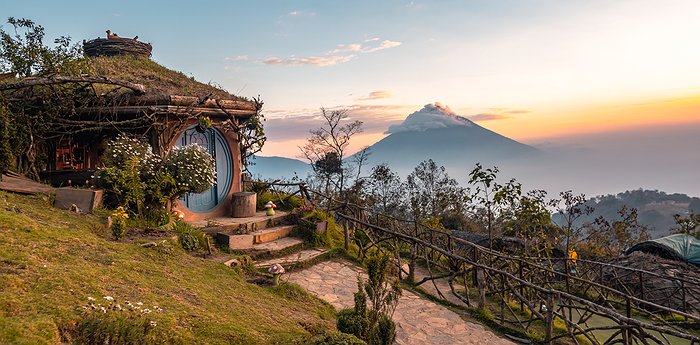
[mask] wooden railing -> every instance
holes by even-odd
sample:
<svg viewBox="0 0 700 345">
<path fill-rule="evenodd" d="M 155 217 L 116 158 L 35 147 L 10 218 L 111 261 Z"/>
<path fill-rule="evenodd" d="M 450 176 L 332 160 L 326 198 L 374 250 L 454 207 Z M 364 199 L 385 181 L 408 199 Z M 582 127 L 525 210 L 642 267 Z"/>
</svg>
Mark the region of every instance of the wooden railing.
<svg viewBox="0 0 700 345">
<path fill-rule="evenodd" d="M 447 299 L 448 294 L 456 298 L 449 299 L 467 306 L 490 307 L 496 310 L 494 317 L 498 322 L 530 332 L 541 333 L 545 343 L 564 342 L 603 344 L 651 344 L 700 343 L 700 337 L 692 330 L 700 326 L 700 318 L 695 297 L 699 286 L 691 280 L 589 260 L 577 260 L 575 264 L 565 259 L 546 259 L 510 256 L 453 236 L 448 230 L 428 228 L 419 222 L 373 213 L 357 205 L 338 202 L 333 209 L 344 229 L 347 248 L 352 241 L 358 245 L 361 258 L 372 250 L 380 250 L 394 256 L 399 267 L 399 278 L 420 285 L 430 283 L 438 296 Z M 643 279 L 661 279 L 669 282 L 664 285 L 673 286 L 664 300 L 648 298 L 660 294 Z M 419 278 L 416 272 L 420 263 L 428 273 Z M 635 274 L 641 281 L 631 285 L 628 274 Z M 576 267 L 576 275 L 571 272 L 570 267 Z"/>
</svg>

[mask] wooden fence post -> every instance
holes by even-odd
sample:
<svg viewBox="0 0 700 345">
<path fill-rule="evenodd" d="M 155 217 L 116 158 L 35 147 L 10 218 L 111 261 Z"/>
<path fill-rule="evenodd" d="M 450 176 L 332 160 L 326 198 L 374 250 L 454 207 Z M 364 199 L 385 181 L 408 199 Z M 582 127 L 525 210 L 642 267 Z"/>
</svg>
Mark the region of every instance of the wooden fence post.
<svg viewBox="0 0 700 345">
<path fill-rule="evenodd" d="M 344 218 L 343 222 L 344 242 L 344 248 L 347 252 L 349 249 L 349 237 L 348 220 Z"/>
<path fill-rule="evenodd" d="M 549 345 L 553 344 L 552 338 L 553 336 L 554 311 L 554 295 L 551 289 L 547 292 L 546 303 L 546 309 L 545 319 L 546 317 L 545 324 L 545 343 Z"/>
<path fill-rule="evenodd" d="M 411 251 L 411 255 L 409 263 L 409 267 L 408 280 L 411 284 L 415 283 L 415 269 L 416 265 L 417 247 L 418 246 L 416 242 L 412 242 Z"/>
<path fill-rule="evenodd" d="M 478 307 L 481 308 L 485 308 L 485 281 L 483 269 L 476 267 L 475 268 L 477 281 L 478 295 Z"/>
</svg>

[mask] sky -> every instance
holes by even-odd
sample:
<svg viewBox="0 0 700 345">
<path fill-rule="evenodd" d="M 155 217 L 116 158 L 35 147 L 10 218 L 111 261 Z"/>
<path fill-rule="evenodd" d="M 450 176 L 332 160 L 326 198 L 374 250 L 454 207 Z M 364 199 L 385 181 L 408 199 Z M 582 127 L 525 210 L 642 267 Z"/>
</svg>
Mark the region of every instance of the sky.
<svg viewBox="0 0 700 345">
<path fill-rule="evenodd" d="M 107 28 L 126 38 L 135 36 L 154 45 L 154 60 L 204 82 L 214 82 L 237 95 L 263 97 L 269 141 L 261 154 L 297 157 L 310 128 L 319 126 L 319 108 L 348 109 L 352 118 L 364 121 L 364 133 L 353 140 L 352 150 L 381 139 L 390 125 L 400 123 L 407 115 L 429 103 L 440 102 L 481 125 L 516 140 L 535 145 L 570 144 L 572 138 L 596 138 L 607 133 L 608 137 L 658 129 L 670 138 L 678 128 L 696 128 L 700 121 L 700 20 L 700 1 L 615 0 L 559 1 L 532 0 L 380 1 L 116 1 L 2 1 L 1 15 L 29 18 L 45 27 L 48 39 L 67 34 L 77 41 L 105 36 Z"/>
</svg>

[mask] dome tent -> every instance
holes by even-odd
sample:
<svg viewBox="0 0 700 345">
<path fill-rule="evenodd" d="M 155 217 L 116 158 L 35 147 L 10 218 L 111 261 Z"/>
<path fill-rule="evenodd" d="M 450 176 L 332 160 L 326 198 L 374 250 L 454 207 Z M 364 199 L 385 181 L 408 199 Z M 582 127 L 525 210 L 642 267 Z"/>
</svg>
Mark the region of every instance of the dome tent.
<svg viewBox="0 0 700 345">
<path fill-rule="evenodd" d="M 635 245 L 626 251 L 625 254 L 628 255 L 634 252 L 639 251 L 650 254 L 653 254 L 663 258 L 688 262 L 693 264 L 700 265 L 700 239 L 694 236 L 685 234 L 676 234 L 670 236 L 642 242 Z"/>
</svg>

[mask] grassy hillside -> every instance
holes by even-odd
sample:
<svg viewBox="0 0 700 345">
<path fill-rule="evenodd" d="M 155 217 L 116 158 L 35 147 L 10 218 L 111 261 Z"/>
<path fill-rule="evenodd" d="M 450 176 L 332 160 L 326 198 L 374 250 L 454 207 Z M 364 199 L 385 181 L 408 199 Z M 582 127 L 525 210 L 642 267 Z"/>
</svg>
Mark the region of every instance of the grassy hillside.
<svg viewBox="0 0 700 345">
<path fill-rule="evenodd" d="M 304 342 L 312 333 L 334 329 L 335 313 L 331 306 L 288 284 L 278 288 L 264 288 L 246 282 L 244 274 L 221 264 L 189 255 L 173 244 L 174 250 L 164 250 L 160 247 L 146 248 L 128 242 L 115 242 L 109 239 L 109 232 L 97 216 L 81 215 L 51 208 L 48 196 L 29 197 L 0 192 L 0 344 L 36 344 L 61 342 L 61 330 L 74 328 L 81 315 L 79 306 L 88 304 L 88 296 L 104 302 L 103 296 L 110 296 L 120 301 L 142 302 L 144 306 L 159 306 L 163 311 L 149 314 L 161 332 L 187 343 L 281 343 Z"/>
</svg>

